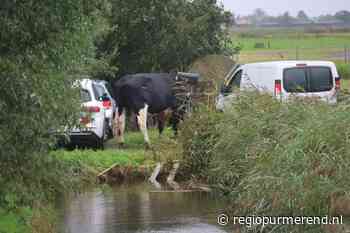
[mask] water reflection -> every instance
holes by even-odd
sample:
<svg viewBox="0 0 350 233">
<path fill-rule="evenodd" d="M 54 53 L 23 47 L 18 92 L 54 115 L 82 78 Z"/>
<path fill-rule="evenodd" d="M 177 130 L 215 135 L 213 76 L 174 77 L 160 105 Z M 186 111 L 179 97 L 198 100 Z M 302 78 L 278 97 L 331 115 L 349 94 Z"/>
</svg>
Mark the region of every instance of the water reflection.
<svg viewBox="0 0 350 233">
<path fill-rule="evenodd" d="M 153 192 L 151 187 L 147 185 L 136 185 L 132 186 L 115 188 L 108 192 L 94 191 L 87 192 L 64 202 L 63 214 L 61 232 L 68 233 L 222 233 L 229 232 L 221 228 L 216 223 L 216 216 L 222 212 L 225 204 L 217 200 L 206 193 L 165 193 Z"/>
</svg>

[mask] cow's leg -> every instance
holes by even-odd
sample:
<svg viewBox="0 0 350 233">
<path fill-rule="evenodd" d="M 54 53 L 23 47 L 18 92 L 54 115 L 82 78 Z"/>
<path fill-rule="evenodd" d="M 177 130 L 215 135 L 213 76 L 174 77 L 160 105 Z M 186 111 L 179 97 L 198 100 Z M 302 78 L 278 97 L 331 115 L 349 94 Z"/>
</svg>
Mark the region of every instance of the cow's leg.
<svg viewBox="0 0 350 233">
<path fill-rule="evenodd" d="M 150 142 L 147 129 L 147 122 L 148 106 L 149 105 L 145 104 L 144 108 L 140 109 L 137 114 L 137 118 L 139 127 L 144 136 L 144 139 L 147 146 L 151 145 L 150 144 Z"/>
<path fill-rule="evenodd" d="M 125 122 L 125 118 L 126 112 L 125 114 L 125 109 L 121 109 L 123 110 L 118 110 L 115 117 L 115 132 L 114 132 L 116 136 L 117 142 L 119 144 L 124 144 L 124 140 Z"/>
<path fill-rule="evenodd" d="M 163 111 L 159 113 L 158 116 L 158 125 L 159 135 L 161 135 L 164 129 L 165 123 L 165 111 Z"/>
<path fill-rule="evenodd" d="M 170 121 L 172 126 L 172 130 L 173 130 L 175 136 L 179 135 L 178 134 L 178 125 L 180 121 L 180 114 L 178 110 L 173 110 L 172 113 L 171 117 L 171 121 Z"/>
</svg>

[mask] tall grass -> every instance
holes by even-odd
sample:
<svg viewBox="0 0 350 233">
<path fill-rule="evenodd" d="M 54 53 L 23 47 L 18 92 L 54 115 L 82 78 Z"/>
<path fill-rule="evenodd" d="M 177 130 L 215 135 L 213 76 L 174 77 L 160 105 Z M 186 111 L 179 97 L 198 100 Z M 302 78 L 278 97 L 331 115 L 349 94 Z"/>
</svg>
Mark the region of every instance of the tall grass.
<svg viewBox="0 0 350 233">
<path fill-rule="evenodd" d="M 238 215 L 268 215 L 321 216 L 329 214 L 330 198 L 334 195 L 344 195 L 350 190 L 350 126 L 350 106 L 343 104 L 333 106 L 312 101 L 281 103 L 267 95 L 251 94 L 242 94 L 235 102 L 232 108 L 216 120 L 207 131 L 209 135 L 196 132 L 192 133 L 193 141 L 185 146 L 190 149 L 184 158 L 189 162 L 194 169 L 202 163 L 201 159 L 205 157 L 209 161 L 199 174 L 207 176 L 211 184 L 232 200 L 234 213 Z M 204 127 L 209 123 L 207 115 L 205 118 L 197 118 L 197 125 Z M 201 135 L 206 135 L 204 141 Z"/>
<path fill-rule="evenodd" d="M 350 64 L 346 64 L 348 63 L 338 61 L 337 63 L 336 61 L 337 69 L 337 70 L 342 79 L 350 80 Z"/>
</svg>

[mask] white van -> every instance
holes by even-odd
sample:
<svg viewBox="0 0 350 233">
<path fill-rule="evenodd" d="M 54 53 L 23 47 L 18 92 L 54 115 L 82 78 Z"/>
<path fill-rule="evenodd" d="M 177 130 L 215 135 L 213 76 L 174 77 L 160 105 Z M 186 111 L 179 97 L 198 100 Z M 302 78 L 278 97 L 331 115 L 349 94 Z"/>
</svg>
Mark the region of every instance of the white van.
<svg viewBox="0 0 350 233">
<path fill-rule="evenodd" d="M 337 94 L 340 87 L 340 78 L 334 63 L 326 61 L 275 61 L 271 62 L 254 63 L 242 65 L 236 65 L 227 75 L 217 100 L 216 105 L 217 110 L 223 110 L 232 103 L 233 99 L 236 95 L 235 88 L 241 91 L 256 90 L 269 93 L 282 101 L 287 101 L 291 96 L 302 97 L 315 97 L 334 105 L 337 101 Z"/>
</svg>

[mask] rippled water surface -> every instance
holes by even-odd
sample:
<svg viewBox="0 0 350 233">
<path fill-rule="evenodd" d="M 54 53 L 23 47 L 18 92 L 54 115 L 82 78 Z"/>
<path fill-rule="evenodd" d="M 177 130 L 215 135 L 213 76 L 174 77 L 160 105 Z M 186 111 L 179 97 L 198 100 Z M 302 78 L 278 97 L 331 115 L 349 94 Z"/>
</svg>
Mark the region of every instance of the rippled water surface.
<svg viewBox="0 0 350 233">
<path fill-rule="evenodd" d="M 117 187 L 107 191 L 93 190 L 62 201 L 62 218 L 60 227 L 61 232 L 68 233 L 227 233 L 227 229 L 222 228 L 216 224 L 216 217 L 223 212 L 224 203 L 214 198 L 210 194 L 197 192 L 189 193 L 157 192 L 150 185 L 137 185 Z"/>
</svg>

